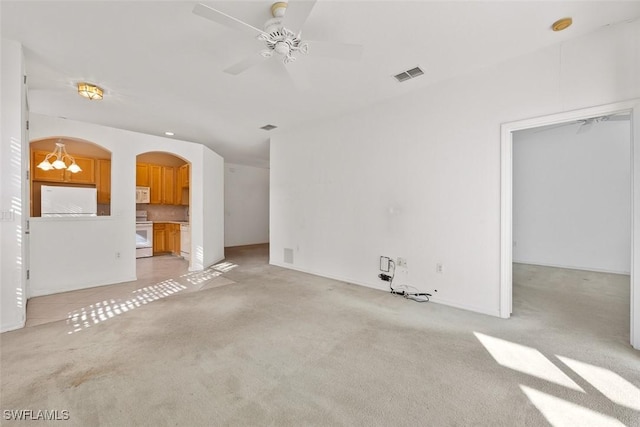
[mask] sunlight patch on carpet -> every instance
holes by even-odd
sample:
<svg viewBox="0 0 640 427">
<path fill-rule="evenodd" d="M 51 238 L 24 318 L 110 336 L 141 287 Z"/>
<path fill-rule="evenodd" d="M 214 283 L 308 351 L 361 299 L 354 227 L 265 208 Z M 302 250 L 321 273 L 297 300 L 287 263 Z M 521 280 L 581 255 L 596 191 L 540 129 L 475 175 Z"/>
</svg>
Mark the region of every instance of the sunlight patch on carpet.
<svg viewBox="0 0 640 427">
<path fill-rule="evenodd" d="M 162 282 L 137 289 L 132 292 L 133 296 L 127 299 L 112 299 L 100 301 L 69 313 L 67 324 L 73 329 L 67 333 L 72 334 L 88 328 L 99 323 L 103 322 L 127 312 L 143 306 L 149 303 L 172 295 L 185 290 L 187 287 L 177 282 L 173 279 L 169 279 Z"/>
<path fill-rule="evenodd" d="M 573 427 L 577 426 L 586 427 L 624 427 L 623 423 L 616 419 L 562 399 L 522 385 L 519 386 L 533 404 L 542 414 L 553 427 Z"/>
<path fill-rule="evenodd" d="M 610 400 L 618 404 L 640 412 L 640 390 L 634 385 L 619 375 L 607 369 L 582 362 L 561 356 L 556 356 L 565 364 L 588 382 Z"/>
<path fill-rule="evenodd" d="M 473 332 L 477 338 L 496 361 L 500 365 L 571 389 L 585 393 L 583 389 L 556 366 L 539 351 L 530 347 L 482 334 L 483 333 Z"/>
</svg>

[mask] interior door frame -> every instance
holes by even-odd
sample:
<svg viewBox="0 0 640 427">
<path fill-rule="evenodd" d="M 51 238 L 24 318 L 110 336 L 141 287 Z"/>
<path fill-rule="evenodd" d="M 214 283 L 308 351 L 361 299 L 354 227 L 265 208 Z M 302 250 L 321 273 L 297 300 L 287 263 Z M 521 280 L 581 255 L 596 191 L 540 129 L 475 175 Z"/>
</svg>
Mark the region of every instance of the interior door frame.
<svg viewBox="0 0 640 427">
<path fill-rule="evenodd" d="M 631 112 L 631 236 L 630 295 L 630 344 L 640 351 L 640 274 L 636 274 L 640 269 L 640 219 L 636 222 L 636 217 L 640 212 L 640 99 L 631 100 L 521 120 L 502 124 L 501 129 L 501 213 L 500 264 L 500 318 L 509 318 L 512 312 L 512 302 L 513 290 L 512 275 L 513 249 L 512 245 L 513 225 L 512 211 L 513 207 L 513 132 L 548 125 L 558 124 L 566 122 L 619 113 Z"/>
</svg>

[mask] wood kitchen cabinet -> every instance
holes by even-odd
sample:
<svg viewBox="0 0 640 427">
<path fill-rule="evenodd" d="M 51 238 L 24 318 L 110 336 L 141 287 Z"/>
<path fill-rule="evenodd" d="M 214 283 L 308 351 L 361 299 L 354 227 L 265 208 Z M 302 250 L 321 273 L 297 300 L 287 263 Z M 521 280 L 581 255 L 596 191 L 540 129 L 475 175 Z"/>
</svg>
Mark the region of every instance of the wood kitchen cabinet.
<svg viewBox="0 0 640 427">
<path fill-rule="evenodd" d="M 99 159 L 97 162 L 96 181 L 97 195 L 98 204 L 110 204 L 111 184 L 111 161 L 107 160 Z"/>
<path fill-rule="evenodd" d="M 185 164 L 179 167 L 178 186 L 180 188 L 189 187 L 189 164 Z"/>
<path fill-rule="evenodd" d="M 188 204 L 188 196 L 186 203 L 182 203 L 181 194 L 179 191 L 179 174 L 180 168 L 148 163 L 137 163 L 136 168 L 136 185 L 150 187 L 150 204 L 176 205 L 181 204 Z"/>
<path fill-rule="evenodd" d="M 136 163 L 136 186 L 150 187 L 149 164 L 143 163 Z"/>
<path fill-rule="evenodd" d="M 167 247 L 166 243 L 167 239 L 166 226 L 168 224 L 162 223 L 153 223 L 153 253 L 154 255 L 163 253 L 167 252 Z"/>
<path fill-rule="evenodd" d="M 54 169 L 45 171 L 37 167 L 46 157 L 48 153 L 44 151 L 32 151 L 32 161 L 31 165 L 32 181 L 67 182 L 81 184 L 95 184 L 96 180 L 95 171 L 95 159 L 90 158 L 74 157 L 75 162 L 83 170 L 77 173 L 72 173 L 65 169 Z"/>
<path fill-rule="evenodd" d="M 166 253 L 170 253 L 178 255 L 180 254 L 180 225 L 172 223 L 158 223 L 154 222 L 153 227 L 153 253 L 154 255 Z"/>
<path fill-rule="evenodd" d="M 190 173 L 189 164 L 184 164 L 178 168 L 177 176 L 176 195 L 175 199 L 176 201 L 175 205 L 189 205 L 189 177 Z"/>
<path fill-rule="evenodd" d="M 153 204 L 167 204 L 171 205 L 175 204 L 175 169 L 174 167 L 149 164 L 149 173 L 150 203 Z"/>
<path fill-rule="evenodd" d="M 162 204 L 175 204 L 176 199 L 175 197 L 176 175 L 174 167 L 170 167 L 164 166 L 162 169 Z"/>
<path fill-rule="evenodd" d="M 162 188 L 162 166 L 156 165 L 149 165 L 149 176 L 150 198 L 150 204 L 161 204 L 163 199 Z"/>
<path fill-rule="evenodd" d="M 167 228 L 168 232 L 167 235 L 168 245 L 168 251 L 173 254 L 180 255 L 180 225 L 171 223 L 172 224 L 167 224 Z"/>
</svg>

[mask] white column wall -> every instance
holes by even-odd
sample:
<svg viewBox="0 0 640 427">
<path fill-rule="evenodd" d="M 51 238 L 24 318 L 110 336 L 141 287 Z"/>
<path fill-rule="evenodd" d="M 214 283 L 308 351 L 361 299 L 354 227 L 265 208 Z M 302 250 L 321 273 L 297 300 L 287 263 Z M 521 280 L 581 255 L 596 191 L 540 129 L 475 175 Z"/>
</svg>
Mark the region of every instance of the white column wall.
<svg viewBox="0 0 640 427">
<path fill-rule="evenodd" d="M 98 217 L 82 221 L 66 221 L 44 218 L 32 218 L 31 249 L 31 282 L 29 288 L 29 296 L 42 295 L 106 284 L 134 280 L 136 273 L 135 244 L 135 172 L 136 156 L 144 152 L 155 151 L 167 152 L 178 156 L 191 163 L 191 200 L 190 213 L 192 252 L 197 248 L 211 256 L 191 258 L 191 270 L 200 270 L 222 258 L 223 245 L 216 233 L 222 234 L 224 227 L 222 214 L 213 215 L 205 211 L 206 207 L 223 203 L 223 191 L 210 191 L 211 186 L 217 186 L 222 184 L 205 181 L 208 177 L 223 176 L 223 158 L 199 144 L 47 116 L 31 114 L 31 139 L 60 136 L 79 138 L 96 143 L 112 152 L 111 217 Z M 61 244 L 57 237 L 64 237 L 65 244 Z"/>
<path fill-rule="evenodd" d="M 224 159 L 211 151 L 203 147 L 203 157 L 204 161 L 207 166 L 203 171 L 203 219 L 202 223 L 204 240 L 210 244 L 203 246 L 202 257 L 203 257 L 202 264 L 206 266 L 216 263 L 224 258 Z M 197 255 L 200 251 L 196 246 Z"/>
<path fill-rule="evenodd" d="M 0 135 L 0 211 L 2 215 L 0 226 L 0 331 L 4 332 L 24 326 L 26 309 L 25 284 L 26 280 L 25 257 L 25 248 L 23 244 L 27 207 L 23 201 L 25 171 L 23 167 L 25 160 L 23 154 L 23 145 L 26 135 L 25 126 L 26 116 L 23 56 L 21 44 L 2 38 L 1 52 L 0 111 L 1 122 Z"/>
</svg>

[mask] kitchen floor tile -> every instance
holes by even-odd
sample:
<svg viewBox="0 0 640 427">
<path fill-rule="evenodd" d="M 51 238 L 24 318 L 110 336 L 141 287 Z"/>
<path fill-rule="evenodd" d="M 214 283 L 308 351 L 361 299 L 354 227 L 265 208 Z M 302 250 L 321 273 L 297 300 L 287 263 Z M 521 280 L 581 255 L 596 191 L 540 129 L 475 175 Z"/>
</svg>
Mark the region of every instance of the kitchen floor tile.
<svg viewBox="0 0 640 427">
<path fill-rule="evenodd" d="M 146 302 L 171 295 L 177 288 L 184 287 L 181 291 L 185 292 L 191 289 L 187 281 L 180 277 L 188 273 L 188 262 L 180 257 L 167 255 L 147 258 L 141 258 L 137 260 L 137 274 L 138 280 L 118 284 L 102 286 L 32 298 L 27 301 L 27 327 L 67 319 L 75 313 L 94 310 L 96 307 L 123 304 L 127 301 L 142 300 Z"/>
</svg>

